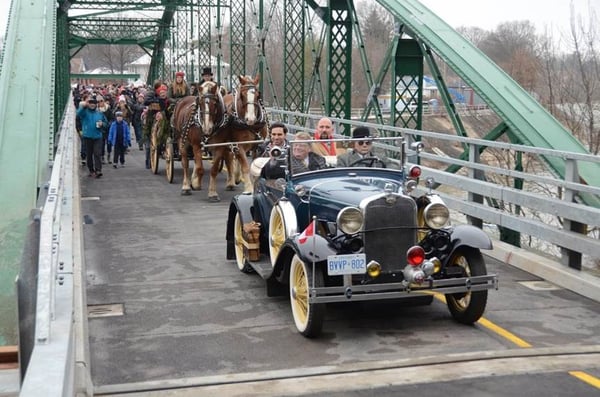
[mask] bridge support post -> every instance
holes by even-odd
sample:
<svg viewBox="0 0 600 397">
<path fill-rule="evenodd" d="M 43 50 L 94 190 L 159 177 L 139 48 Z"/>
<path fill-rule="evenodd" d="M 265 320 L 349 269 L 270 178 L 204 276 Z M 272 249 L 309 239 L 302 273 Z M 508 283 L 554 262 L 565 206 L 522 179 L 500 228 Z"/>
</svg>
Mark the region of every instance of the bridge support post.
<svg viewBox="0 0 600 397">
<path fill-rule="evenodd" d="M 326 113 L 334 117 L 345 119 L 351 119 L 352 63 L 352 27 L 351 12 L 348 7 L 354 3 L 343 0 L 329 0 L 329 4 L 327 21 L 329 32 L 328 67 L 328 77 L 327 106 Z M 350 127 L 346 125 L 343 134 L 350 136 Z"/>
<path fill-rule="evenodd" d="M 578 252 L 570 250 L 566 248 L 561 248 L 561 263 L 569 267 L 580 271 L 582 267 L 582 254 Z M 579 175 L 576 160 L 572 159 L 567 159 L 565 165 L 565 181 L 572 182 L 579 182 Z M 586 226 L 578 222 L 572 221 L 567 219 L 563 219 L 563 229 L 579 233 L 585 234 Z M 566 187 L 565 186 L 563 194 L 563 200 L 569 202 L 573 202 L 575 197 L 575 191 Z"/>
<path fill-rule="evenodd" d="M 479 145 L 471 143 L 473 144 L 469 144 L 469 162 L 473 164 L 480 164 L 480 158 Z M 482 170 L 470 168 L 468 170 L 468 176 L 473 179 L 480 180 L 484 180 L 484 175 Z M 482 195 L 469 192 L 468 195 L 468 201 L 479 204 L 483 204 L 483 197 Z M 467 218 L 470 224 L 477 227 L 481 229 L 483 225 L 482 219 L 469 216 Z"/>
</svg>

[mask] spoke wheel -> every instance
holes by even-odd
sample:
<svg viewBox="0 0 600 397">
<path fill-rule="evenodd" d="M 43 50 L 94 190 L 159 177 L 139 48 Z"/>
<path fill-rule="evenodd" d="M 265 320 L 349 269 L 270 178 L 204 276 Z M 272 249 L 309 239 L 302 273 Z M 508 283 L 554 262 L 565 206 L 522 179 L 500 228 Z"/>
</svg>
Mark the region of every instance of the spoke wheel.
<svg viewBox="0 0 600 397">
<path fill-rule="evenodd" d="M 159 123 L 155 122 L 152 127 L 151 133 L 150 146 L 150 160 L 151 170 L 154 174 L 158 174 L 159 154 L 160 156 L 159 149 L 159 141 L 158 137 L 159 129 Z"/>
<path fill-rule="evenodd" d="M 274 206 L 271 212 L 269 224 L 269 252 L 272 265 L 275 266 L 276 261 L 279 254 L 284 243 L 288 236 L 286 234 L 285 221 L 281 210 L 278 206 Z"/>
<path fill-rule="evenodd" d="M 452 316 L 457 322 L 465 324 L 472 324 L 479 320 L 484 313 L 487 302 L 488 290 L 478 291 L 445 295 L 448 308 Z M 474 248 L 462 247 L 457 250 L 452 256 L 448 264 L 450 266 L 460 266 L 463 270 L 463 277 L 479 276 L 487 274 L 485 263 L 479 250 Z"/>
<path fill-rule="evenodd" d="M 172 183 L 174 176 L 174 144 L 171 138 L 168 138 L 167 141 L 164 155 L 166 164 L 166 176 L 168 183 Z"/>
<path fill-rule="evenodd" d="M 244 273 L 248 273 L 252 272 L 252 268 L 249 263 L 248 260 L 247 248 L 244 246 L 245 241 L 243 233 L 243 226 L 239 212 L 236 215 L 234 223 L 234 230 L 235 252 L 235 257 L 237 266 L 240 271 Z"/>
<path fill-rule="evenodd" d="M 322 329 L 325 315 L 325 304 L 309 303 L 310 287 L 313 279 L 312 270 L 312 264 L 307 264 L 296 255 L 293 256 L 290 266 L 289 288 L 290 290 L 290 300 L 293 317 L 297 329 L 303 336 L 311 338 L 319 335 Z M 314 287 L 322 287 L 324 283 L 322 268 L 315 266 Z"/>
</svg>

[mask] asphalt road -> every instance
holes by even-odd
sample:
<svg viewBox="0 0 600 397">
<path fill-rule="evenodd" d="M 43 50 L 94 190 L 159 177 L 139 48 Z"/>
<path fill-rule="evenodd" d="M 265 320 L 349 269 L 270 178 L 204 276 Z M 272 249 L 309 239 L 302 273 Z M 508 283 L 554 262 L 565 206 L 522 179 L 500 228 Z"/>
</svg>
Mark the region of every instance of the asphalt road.
<svg viewBox="0 0 600 397">
<path fill-rule="evenodd" d="M 234 192 L 218 191 L 223 201 L 211 204 L 207 199 L 208 176 L 204 176 L 204 190 L 180 196 L 181 168 L 176 162 L 174 184 L 167 183 L 162 162 L 157 176 L 144 168 L 142 151 L 134 150 L 126 158 L 125 169 L 105 165 L 102 179 L 88 179 L 86 167 L 81 169 L 88 308 L 92 376 L 96 395 L 183 396 L 379 396 L 418 395 L 505 396 L 532 394 L 551 396 L 600 396 L 600 304 L 550 284 L 530 274 L 488 258 L 488 271 L 500 274 L 500 290 L 490 291 L 485 320 L 471 327 L 454 323 L 444 303 L 437 300 L 430 306 L 411 307 L 397 301 L 329 305 L 323 335 L 312 341 L 296 333 L 287 298 L 266 298 L 264 282 L 256 274 L 241 274 L 233 261 L 225 260 L 225 233 L 226 209 Z"/>
</svg>

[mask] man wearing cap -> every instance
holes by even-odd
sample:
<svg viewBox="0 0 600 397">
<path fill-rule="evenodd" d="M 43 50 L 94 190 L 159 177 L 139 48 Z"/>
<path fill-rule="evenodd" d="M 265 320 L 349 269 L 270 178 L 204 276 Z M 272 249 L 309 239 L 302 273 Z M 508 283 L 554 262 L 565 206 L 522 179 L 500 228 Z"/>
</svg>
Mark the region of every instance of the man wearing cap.
<svg viewBox="0 0 600 397">
<path fill-rule="evenodd" d="M 101 158 L 103 146 L 103 130 L 108 123 L 108 121 L 104 114 L 97 109 L 97 101 L 95 97 L 91 97 L 86 100 L 82 100 L 79 105 L 76 115 L 80 118 L 82 125 L 82 135 L 86 148 L 86 161 L 89 171 L 89 177 L 98 178 L 102 176 L 102 163 Z"/>
<path fill-rule="evenodd" d="M 117 164 L 120 163 L 122 168 L 124 166 L 126 149 L 131 146 L 131 138 L 128 123 L 123 118 L 123 114 L 120 110 L 115 113 L 116 120 L 112 122 L 109 131 L 108 139 L 114 150 L 113 168 L 117 168 Z"/>
<path fill-rule="evenodd" d="M 372 151 L 372 141 L 369 128 L 360 126 L 354 129 L 352 135 L 353 139 L 358 139 L 362 138 L 362 140 L 353 140 L 353 148 L 349 150 L 345 153 L 337 156 L 337 162 L 336 167 L 365 166 L 377 167 L 388 166 L 389 164 L 389 160 L 385 158 L 378 158 Z M 377 159 L 371 162 L 366 160 L 364 162 L 353 165 L 356 162 L 364 158 Z"/>
</svg>

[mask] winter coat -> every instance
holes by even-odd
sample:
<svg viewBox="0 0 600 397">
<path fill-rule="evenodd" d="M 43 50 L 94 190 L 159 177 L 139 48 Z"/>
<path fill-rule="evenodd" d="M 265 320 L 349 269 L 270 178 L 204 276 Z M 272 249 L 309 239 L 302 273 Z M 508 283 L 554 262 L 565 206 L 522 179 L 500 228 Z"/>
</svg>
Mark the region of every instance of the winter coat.
<svg viewBox="0 0 600 397">
<path fill-rule="evenodd" d="M 86 107 L 80 105 L 75 115 L 80 118 L 82 127 L 83 135 L 82 133 L 83 138 L 97 139 L 101 139 L 103 136 L 103 129 L 108 125 L 108 121 L 104 114 L 96 109 L 92 110 Z M 104 127 L 98 128 L 96 123 L 99 121 L 102 121 Z"/>
<path fill-rule="evenodd" d="M 131 147 L 131 139 L 129 126 L 127 122 L 121 121 L 120 123 L 123 128 L 123 141 L 119 143 L 124 147 Z M 108 136 L 108 140 L 114 148 L 117 144 L 117 125 L 119 124 L 118 120 L 111 123 Z"/>
</svg>

